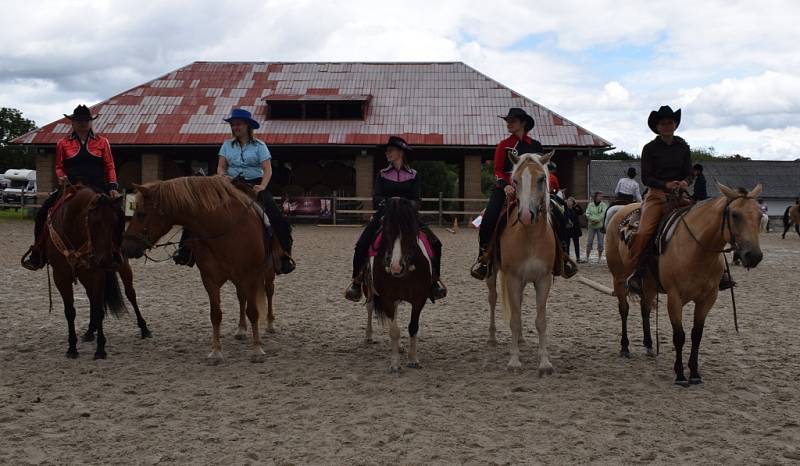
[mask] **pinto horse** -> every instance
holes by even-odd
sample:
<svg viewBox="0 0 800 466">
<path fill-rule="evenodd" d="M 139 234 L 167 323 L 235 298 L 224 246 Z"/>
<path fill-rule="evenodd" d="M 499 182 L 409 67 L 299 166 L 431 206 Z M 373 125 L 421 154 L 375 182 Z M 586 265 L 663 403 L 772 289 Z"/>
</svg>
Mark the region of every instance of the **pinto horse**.
<svg viewBox="0 0 800 466">
<path fill-rule="evenodd" d="M 724 270 L 722 254 L 727 243 L 741 257 L 742 265 L 749 269 L 757 266 L 763 257 L 759 244 L 759 232 L 761 212 L 755 199 L 763 189 L 760 184 L 751 191 L 742 193 L 718 183 L 721 196 L 694 204 L 677 222 L 665 250 L 661 254 L 658 261 L 657 279 L 650 270 L 645 275 L 643 282 L 642 310 L 645 345 L 652 356 L 652 340 L 650 332 L 650 310 L 661 287 L 667 295 L 667 308 L 673 331 L 673 342 L 676 354 L 674 363 L 675 383 L 682 386 L 702 383 L 699 367 L 699 348 L 706 318 L 717 299 L 719 282 Z M 629 258 L 629 251 L 620 237 L 619 226 L 621 221 L 641 204 L 636 203 L 626 206 L 614 215 L 609 223 L 606 239 L 607 262 L 614 279 L 614 288 L 622 324 L 621 356 L 630 357 L 627 327 L 628 308 L 626 278 L 623 273 L 625 263 Z M 690 372 L 689 380 L 685 378 L 682 355 L 685 338 L 682 320 L 684 306 L 690 301 L 694 302 L 694 323 L 691 334 L 691 350 L 688 365 Z"/>
<path fill-rule="evenodd" d="M 514 165 L 511 178 L 516 191 L 517 202 L 509 211 L 509 222 L 499 237 L 500 253 L 495 259 L 487 280 L 490 313 L 489 344 L 495 345 L 495 312 L 497 300 L 497 277 L 499 272 L 504 320 L 509 321 L 512 335 L 510 357 L 507 367 L 513 370 L 521 368 L 519 345 L 522 334 L 521 308 L 524 289 L 528 282 L 533 282 L 536 293 L 536 325 L 539 337 L 539 376 L 553 373 L 553 367 L 550 361 L 547 345 L 546 305 L 553 279 L 552 274 L 558 244 L 550 220 L 550 206 L 547 164 L 552 156 L 552 152 L 545 155 L 536 154 L 508 155 Z"/>
<path fill-rule="evenodd" d="M 785 239 L 785 235 L 793 225 L 796 232 L 800 235 L 800 205 L 794 205 L 788 207 L 785 211 L 783 217 L 783 222 L 784 230 L 782 234 L 782 239 Z"/>
<path fill-rule="evenodd" d="M 366 270 L 364 284 L 364 293 L 367 298 L 367 319 L 366 342 L 372 342 L 372 316 L 375 311 L 382 319 L 389 318 L 389 334 L 392 346 L 390 372 L 399 373 L 401 369 L 399 345 L 400 331 L 397 325 L 397 309 L 400 302 L 404 301 L 411 304 L 411 318 L 408 326 L 409 338 L 408 367 L 413 368 L 421 367 L 417 356 L 417 335 L 419 328 L 419 318 L 430 292 L 432 269 L 426 246 L 420 238 L 420 229 L 415 208 L 411 201 L 401 198 L 391 198 L 386 202 L 380 243 Z"/>
<path fill-rule="evenodd" d="M 90 325 L 82 339 L 86 342 L 96 339 L 95 359 L 105 359 L 107 355 L 105 350 L 106 340 L 103 328 L 105 310 L 116 316 L 126 312 L 116 276 L 118 272 L 123 281 L 125 292 L 135 311 L 142 338 L 149 338 L 151 334 L 139 310 L 132 282 L 133 277 L 130 264 L 125 260 L 118 264 L 119 244 L 115 244 L 116 229 L 120 222 L 122 197 L 113 199 L 90 188 L 78 185 L 66 187 L 61 199 L 49 214 L 46 226 L 45 249 L 48 262 L 52 267 L 54 281 L 64 303 L 64 311 L 68 326 L 68 349 L 65 355 L 70 358 L 78 358 L 73 284 L 79 281 L 85 287 L 90 303 Z"/>
<path fill-rule="evenodd" d="M 209 296 L 210 316 L 213 328 L 211 351 L 206 360 L 210 364 L 219 364 L 223 359 L 220 337 L 222 314 L 219 289 L 229 280 L 235 285 L 240 306 L 244 308 L 252 326 L 253 349 L 251 361 L 262 362 L 264 357 L 258 325 L 263 319 L 265 308 L 265 277 L 275 261 L 270 245 L 265 239 L 263 223 L 253 206 L 255 201 L 233 186 L 225 176 L 208 177 L 185 177 L 137 185 L 136 204 L 134 215 L 123 237 L 123 249 L 129 257 L 139 258 L 175 225 L 181 225 L 192 230 L 191 247 L 205 288 Z"/>
</svg>

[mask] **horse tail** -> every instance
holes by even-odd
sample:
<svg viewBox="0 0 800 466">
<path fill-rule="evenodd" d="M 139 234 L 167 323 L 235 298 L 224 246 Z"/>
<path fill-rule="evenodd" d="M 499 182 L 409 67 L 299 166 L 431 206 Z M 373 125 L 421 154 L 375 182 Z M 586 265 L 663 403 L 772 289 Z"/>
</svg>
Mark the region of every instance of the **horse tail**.
<svg viewBox="0 0 800 466">
<path fill-rule="evenodd" d="M 117 277 L 116 271 L 106 271 L 105 274 L 104 297 L 104 307 L 106 312 L 110 312 L 113 316 L 118 317 L 127 312 L 127 308 L 124 302 Z"/>
<path fill-rule="evenodd" d="M 511 312 L 509 302 L 507 285 L 507 281 L 505 276 L 502 272 L 498 271 L 498 275 L 500 284 L 501 295 L 502 313 L 502 317 L 505 323 L 509 323 L 511 318 Z"/>
<path fill-rule="evenodd" d="M 785 227 L 789 225 L 790 220 L 789 219 L 789 214 L 791 207 L 792 206 L 788 206 L 785 211 L 783 215 L 783 224 Z"/>
</svg>

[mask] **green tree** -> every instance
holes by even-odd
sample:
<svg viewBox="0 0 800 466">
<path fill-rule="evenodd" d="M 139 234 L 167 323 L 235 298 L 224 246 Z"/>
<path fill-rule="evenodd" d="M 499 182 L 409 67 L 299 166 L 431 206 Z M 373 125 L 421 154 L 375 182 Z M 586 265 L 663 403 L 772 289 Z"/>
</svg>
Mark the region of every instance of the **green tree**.
<svg viewBox="0 0 800 466">
<path fill-rule="evenodd" d="M 639 158 L 638 155 L 621 150 L 610 153 L 602 153 L 591 156 L 593 160 L 635 160 Z"/>
<path fill-rule="evenodd" d="M 440 192 L 446 197 L 457 197 L 458 191 L 459 170 L 456 165 L 440 161 L 417 161 L 412 163 L 413 167 L 421 174 L 421 185 L 422 197 L 438 197 Z"/>
<path fill-rule="evenodd" d="M 10 144 L 13 139 L 26 133 L 36 128 L 35 122 L 24 117 L 18 109 L 4 107 L 0 109 L 0 174 L 11 168 L 27 168 L 31 169 L 35 168 L 35 158 L 33 153 L 29 148 L 13 144 Z"/>
</svg>

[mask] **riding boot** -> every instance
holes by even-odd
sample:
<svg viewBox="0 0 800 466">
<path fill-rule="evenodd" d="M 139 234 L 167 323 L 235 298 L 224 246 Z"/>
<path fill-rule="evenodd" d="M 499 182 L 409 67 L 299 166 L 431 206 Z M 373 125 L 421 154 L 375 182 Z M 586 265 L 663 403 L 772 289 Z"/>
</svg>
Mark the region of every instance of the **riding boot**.
<svg viewBox="0 0 800 466">
<path fill-rule="evenodd" d="M 277 272 L 279 275 L 291 273 L 296 267 L 295 261 L 293 259 L 291 255 L 292 244 L 293 242 L 290 235 L 288 238 L 279 237 L 279 241 L 283 250 L 283 254 L 280 259 L 281 264 L 280 268 Z M 284 236 L 283 234 L 278 236 Z"/>
<path fill-rule="evenodd" d="M 190 267 L 194 266 L 195 262 L 193 255 L 189 246 L 186 244 L 191 235 L 190 231 L 184 227 L 179 243 L 179 246 L 173 257 L 174 264 L 183 265 Z"/>
<path fill-rule="evenodd" d="M 44 255 L 44 240 L 43 233 L 49 209 L 50 199 L 48 199 L 37 213 L 35 220 L 34 236 L 35 240 L 33 245 L 29 249 L 23 256 L 21 260 L 22 267 L 34 271 L 41 269 L 47 264 Z"/>
<path fill-rule="evenodd" d="M 359 244 L 357 243 L 353 259 L 353 271 L 351 283 L 345 292 L 345 298 L 354 302 L 359 302 L 362 297 L 362 281 L 361 279 L 364 266 L 366 262 L 366 257 L 367 252 L 362 250 L 364 248 Z"/>
<path fill-rule="evenodd" d="M 718 287 L 719 290 L 722 291 L 732 288 L 736 286 L 736 282 L 732 278 L 728 272 L 729 271 L 724 271 L 719 284 Z"/>
<path fill-rule="evenodd" d="M 629 292 L 633 293 L 642 297 L 643 295 L 643 271 L 641 267 L 637 267 L 635 271 L 626 279 L 626 285 Z"/>
<path fill-rule="evenodd" d="M 473 278 L 480 280 L 485 280 L 488 276 L 489 272 L 488 259 L 486 256 L 486 246 L 480 246 L 479 250 L 479 254 L 474 264 L 471 268 L 470 273 Z"/>
<path fill-rule="evenodd" d="M 445 298 L 447 295 L 447 289 L 440 279 L 441 275 L 441 244 L 438 240 L 434 240 L 430 243 L 434 251 L 434 257 L 431 258 L 433 271 L 431 291 L 430 292 L 430 297 L 432 301 L 434 301 Z"/>
</svg>

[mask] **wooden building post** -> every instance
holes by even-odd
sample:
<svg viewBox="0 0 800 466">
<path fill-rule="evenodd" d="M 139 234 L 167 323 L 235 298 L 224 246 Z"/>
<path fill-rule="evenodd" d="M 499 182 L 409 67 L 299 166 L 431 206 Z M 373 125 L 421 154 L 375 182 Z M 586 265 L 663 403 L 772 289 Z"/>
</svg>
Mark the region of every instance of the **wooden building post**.
<svg viewBox="0 0 800 466">
<path fill-rule="evenodd" d="M 141 155 L 141 183 L 147 183 L 153 181 L 161 180 L 163 177 L 163 160 L 159 154 L 149 153 L 145 153 Z"/>
</svg>

